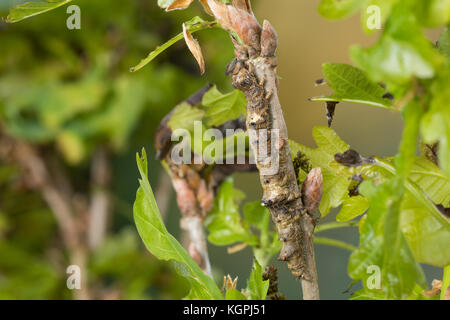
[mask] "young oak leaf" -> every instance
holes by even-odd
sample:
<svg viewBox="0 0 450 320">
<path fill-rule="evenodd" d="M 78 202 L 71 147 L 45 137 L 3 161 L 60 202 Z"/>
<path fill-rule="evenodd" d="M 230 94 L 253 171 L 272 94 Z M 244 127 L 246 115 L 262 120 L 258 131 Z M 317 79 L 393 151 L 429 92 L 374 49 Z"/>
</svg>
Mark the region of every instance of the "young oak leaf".
<svg viewBox="0 0 450 320">
<path fill-rule="evenodd" d="M 205 70 L 205 63 L 202 52 L 201 48 L 197 40 L 194 39 L 192 35 L 189 31 L 185 23 L 183 23 L 183 33 L 185 41 L 189 49 L 197 61 L 199 65 L 201 74 L 204 74 Z"/>
<path fill-rule="evenodd" d="M 330 165 L 334 162 L 334 155 L 348 150 L 350 146 L 340 139 L 338 135 L 331 129 L 327 127 L 318 126 L 313 129 L 313 136 L 318 147 L 316 148 L 310 148 L 291 141 L 290 144 L 293 157 L 299 153 L 305 155 L 311 165 L 316 168 L 318 167 L 322 170 L 323 186 L 323 195 L 319 206 L 319 210 L 322 216 L 326 216 L 332 208 L 336 208 L 340 206 L 345 199 L 351 182 L 351 174 L 337 174 L 338 170 Z M 307 176 L 305 172 L 299 172 L 299 177 Z"/>
<path fill-rule="evenodd" d="M 136 226 L 144 244 L 151 253 L 159 260 L 172 261 L 178 273 L 189 281 L 191 290 L 187 298 L 190 299 L 213 300 L 219 300 L 223 299 L 223 295 L 214 280 L 204 273 L 188 253 L 174 237 L 170 234 L 165 226 L 160 214 L 153 192 L 148 179 L 148 159 L 144 148 L 141 155 L 137 154 L 137 161 L 138 167 L 141 177 L 139 181 L 140 186 L 137 193 L 136 200 L 133 207 L 133 214 Z"/>
</svg>

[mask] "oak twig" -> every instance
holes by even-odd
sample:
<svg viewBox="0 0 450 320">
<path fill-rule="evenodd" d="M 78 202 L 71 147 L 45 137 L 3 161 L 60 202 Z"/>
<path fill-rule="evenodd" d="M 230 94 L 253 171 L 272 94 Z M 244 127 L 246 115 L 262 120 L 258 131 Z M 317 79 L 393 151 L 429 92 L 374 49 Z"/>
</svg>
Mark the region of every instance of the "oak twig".
<svg viewBox="0 0 450 320">
<path fill-rule="evenodd" d="M 250 143 L 260 174 L 260 179 L 264 192 L 262 202 L 270 211 L 277 228 L 282 245 L 279 260 L 286 261 L 293 275 L 302 280 L 303 295 L 304 299 L 319 299 L 318 280 L 314 257 L 313 236 L 315 224 L 313 216 L 305 209 L 309 205 L 304 206 L 292 162 L 287 130 L 278 95 L 277 61 L 275 54 L 278 43 L 276 32 L 269 22 L 265 20 L 262 29 L 249 6 L 244 6 L 244 1 L 233 1 L 232 6 L 213 0 L 207 0 L 212 12 L 223 28 L 232 31 L 231 36 L 235 49 L 235 58 L 227 69 L 227 74 L 231 75 L 233 86 L 245 94 L 247 101 L 247 129 L 258 133 L 249 134 Z M 274 166 L 273 159 L 267 159 L 267 155 L 261 152 L 260 145 L 267 146 L 270 154 L 278 154 L 278 169 L 275 173 L 267 170 Z M 277 133 L 278 139 L 272 140 L 272 131 Z M 265 135 L 258 135 L 261 130 L 266 131 Z"/>
</svg>

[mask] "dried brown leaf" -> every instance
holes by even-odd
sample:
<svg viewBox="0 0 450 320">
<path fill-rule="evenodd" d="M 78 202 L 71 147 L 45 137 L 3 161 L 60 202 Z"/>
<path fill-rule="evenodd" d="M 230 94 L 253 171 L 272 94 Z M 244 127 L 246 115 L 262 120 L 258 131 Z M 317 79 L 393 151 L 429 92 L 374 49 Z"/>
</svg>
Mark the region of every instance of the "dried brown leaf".
<svg viewBox="0 0 450 320">
<path fill-rule="evenodd" d="M 197 40 L 194 39 L 192 35 L 187 28 L 185 24 L 183 24 L 183 32 L 185 41 L 189 49 L 197 61 L 200 68 L 201 75 L 202 74 L 204 74 L 205 70 L 205 64 L 201 48 Z"/>
<path fill-rule="evenodd" d="M 195 0 L 175 0 L 171 5 L 166 8 L 166 11 L 179 10 L 185 9 L 189 7 L 189 5 Z"/>
<path fill-rule="evenodd" d="M 222 291 L 227 290 L 227 291 L 231 290 L 235 290 L 237 286 L 238 277 L 237 277 L 233 280 L 230 275 L 227 275 L 224 279 L 223 284 Z"/>
<path fill-rule="evenodd" d="M 209 5 L 208 4 L 208 0 L 200 0 L 200 1 L 203 6 L 205 10 L 209 15 L 214 16 L 214 15 Z"/>
<path fill-rule="evenodd" d="M 238 244 L 232 247 L 227 248 L 227 253 L 230 254 L 234 254 L 243 250 L 249 245 L 245 243 L 240 243 L 242 244 Z"/>
<path fill-rule="evenodd" d="M 432 297 L 440 294 L 442 286 L 442 281 L 438 280 L 433 280 L 432 283 L 432 289 L 425 291 L 423 291 L 423 294 L 428 297 Z"/>
<path fill-rule="evenodd" d="M 233 6 L 240 9 L 247 11 L 248 13 L 252 13 L 251 5 L 249 0 L 233 0 L 232 3 Z"/>
<path fill-rule="evenodd" d="M 229 17 L 227 5 L 221 2 L 219 2 L 215 0 L 206 0 L 206 2 L 213 15 L 219 23 L 223 28 L 228 30 L 232 30 L 232 28 Z"/>
</svg>

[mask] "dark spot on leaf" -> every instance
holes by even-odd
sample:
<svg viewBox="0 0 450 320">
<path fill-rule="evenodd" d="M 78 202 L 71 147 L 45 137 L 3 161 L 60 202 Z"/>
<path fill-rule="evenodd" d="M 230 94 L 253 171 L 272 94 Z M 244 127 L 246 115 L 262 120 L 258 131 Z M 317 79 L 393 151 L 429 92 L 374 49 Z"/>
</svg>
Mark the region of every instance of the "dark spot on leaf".
<svg viewBox="0 0 450 320">
<path fill-rule="evenodd" d="M 426 144 L 421 142 L 420 146 L 421 152 L 427 159 L 437 165 L 438 165 L 438 158 L 439 146 L 439 142 L 432 144 Z"/>
<path fill-rule="evenodd" d="M 441 205 L 437 205 L 437 207 L 441 213 L 445 215 L 445 216 L 450 218 L 450 208 L 445 208 L 443 205 L 439 204 Z"/>
<path fill-rule="evenodd" d="M 351 149 L 343 153 L 336 153 L 334 157 L 337 162 L 345 166 L 352 167 L 356 167 L 364 165 L 373 163 L 375 161 L 371 158 L 366 158 L 362 157 L 359 153 L 354 150 Z"/>
<path fill-rule="evenodd" d="M 352 182 L 350 186 L 348 194 L 350 197 L 354 197 L 360 195 L 359 191 L 359 187 L 361 184 L 363 180 L 362 176 L 360 175 L 354 175 L 352 178 Z"/>
<path fill-rule="evenodd" d="M 394 100 L 394 96 L 390 93 L 389 92 L 385 93 L 382 97 L 382 98 L 388 99 L 392 101 Z"/>
<path fill-rule="evenodd" d="M 315 81 L 316 86 L 317 85 L 320 85 L 325 84 L 325 79 L 319 79 Z"/>
</svg>

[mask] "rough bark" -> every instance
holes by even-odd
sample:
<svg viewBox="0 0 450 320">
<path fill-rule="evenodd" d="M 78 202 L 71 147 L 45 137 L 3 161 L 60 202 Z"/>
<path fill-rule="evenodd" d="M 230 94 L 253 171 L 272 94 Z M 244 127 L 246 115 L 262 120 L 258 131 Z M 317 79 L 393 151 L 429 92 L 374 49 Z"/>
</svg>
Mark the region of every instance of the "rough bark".
<svg viewBox="0 0 450 320">
<path fill-rule="evenodd" d="M 249 134 L 250 142 L 260 175 L 260 179 L 264 192 L 262 202 L 270 211 L 282 244 L 279 260 L 286 261 L 293 275 L 302 281 L 303 295 L 304 299 L 319 299 L 318 281 L 314 255 L 313 238 L 315 223 L 313 216 L 304 208 L 291 157 L 287 131 L 278 95 L 277 62 L 275 55 L 278 43 L 276 32 L 268 21 L 264 21 L 263 28 L 259 25 L 250 8 L 243 9 L 239 4 L 243 1 L 236 1 L 231 5 L 226 5 L 213 0 L 208 0 L 209 6 L 222 27 L 234 32 L 231 35 L 235 50 L 235 60 L 228 66 L 227 73 L 232 76 L 233 86 L 245 94 L 247 101 L 247 129 L 257 132 L 264 130 L 267 135 Z M 268 160 L 266 154 L 261 152 L 260 145 L 267 145 L 268 154 L 275 153 L 279 155 L 278 172 L 266 174 L 272 165 L 273 159 Z M 277 141 L 271 141 L 272 131 L 276 131 L 279 135 Z"/>
</svg>

